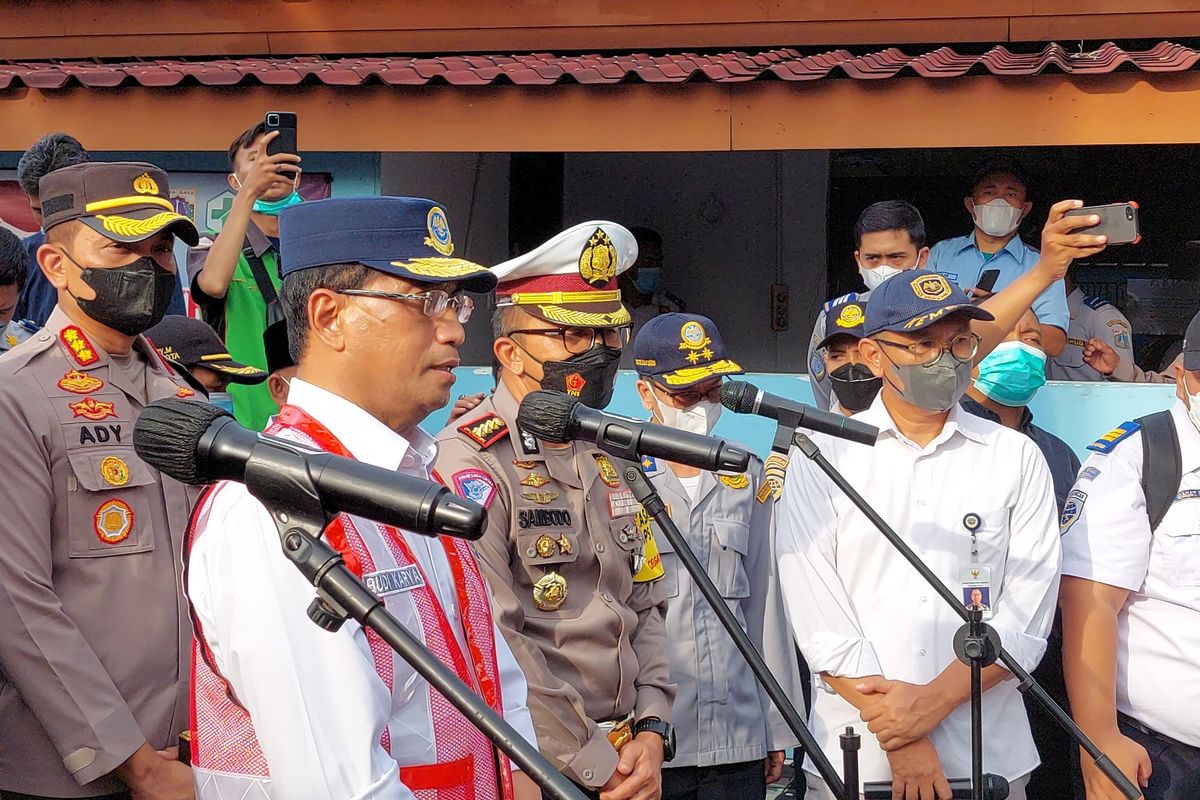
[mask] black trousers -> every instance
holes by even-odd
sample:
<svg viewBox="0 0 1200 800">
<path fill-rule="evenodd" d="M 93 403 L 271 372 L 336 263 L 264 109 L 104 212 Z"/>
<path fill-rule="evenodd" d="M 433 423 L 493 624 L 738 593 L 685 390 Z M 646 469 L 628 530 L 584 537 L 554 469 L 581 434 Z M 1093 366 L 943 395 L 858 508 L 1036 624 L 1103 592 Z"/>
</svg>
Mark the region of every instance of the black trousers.
<svg viewBox="0 0 1200 800">
<path fill-rule="evenodd" d="M 1149 733 L 1131 724 L 1125 719 L 1119 719 L 1119 727 L 1122 734 L 1144 746 L 1151 758 L 1152 772 L 1149 783 L 1143 792 L 1145 800 L 1195 800 L 1200 797 L 1200 749 L 1157 734 Z"/>
<path fill-rule="evenodd" d="M 763 759 L 753 761 L 704 767 L 688 767 L 664 768 L 662 800 L 764 800 L 766 793 L 766 788 Z"/>
<path fill-rule="evenodd" d="M 1033 800 L 1083 800 L 1084 792 L 1079 764 L 1078 747 L 1069 735 L 1031 695 L 1025 695 L 1024 700 L 1033 737 L 1040 756 L 1041 765 L 1032 772 L 1026 795 Z M 1066 711 L 1070 711 L 1063 674 L 1062 659 L 1062 634 L 1061 613 L 1056 613 L 1045 655 L 1032 674 L 1052 698 Z"/>
</svg>

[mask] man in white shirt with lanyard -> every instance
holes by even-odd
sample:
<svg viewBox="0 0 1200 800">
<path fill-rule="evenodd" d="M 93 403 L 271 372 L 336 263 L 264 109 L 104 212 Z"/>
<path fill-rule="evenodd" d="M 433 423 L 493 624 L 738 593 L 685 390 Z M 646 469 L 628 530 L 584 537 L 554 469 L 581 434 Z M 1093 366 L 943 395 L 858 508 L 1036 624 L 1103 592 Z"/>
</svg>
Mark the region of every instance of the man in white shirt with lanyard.
<svg viewBox="0 0 1200 800">
<path fill-rule="evenodd" d="M 1035 444 L 1021 434 L 964 412 L 957 404 L 969 383 L 979 341 L 970 320 L 991 320 L 993 315 L 974 305 L 944 275 L 912 269 L 886 280 L 868 299 L 861 351 L 864 361 L 884 383 L 872 407 L 854 417 L 881 429 L 874 448 L 817 435 L 812 437 L 827 457 L 965 605 L 981 599 L 987 620 L 1022 667 L 1032 670 L 1041 658 L 1054 613 L 1060 553 L 1050 472 Z M 781 584 L 795 636 L 815 678 L 812 731 L 829 759 L 840 761 L 839 735 L 850 725 L 863 735 L 859 774 L 864 781 L 892 780 L 893 797 L 950 800 L 947 779 L 971 776 L 970 669 L 955 657 L 951 642 L 962 621 L 810 459 L 793 452 L 781 502 L 777 549 Z M 983 669 L 983 768 L 1012 782 L 1011 799 L 1024 800 L 1024 786 L 1039 761 L 1020 695 L 1009 671 L 996 664 Z M 809 764 L 809 797 L 830 798 Z"/>
<path fill-rule="evenodd" d="M 314 625 L 305 613 L 315 591 L 281 552 L 278 533 L 267 511 L 240 483 L 219 483 L 199 502 L 189 534 L 186 585 L 198 638 L 194 656 L 192 759 L 198 799 L 236 797 L 425 800 L 454 796 L 491 800 L 538 797 L 536 788 L 474 726 L 378 637 L 350 620 L 333 634 Z M 283 297 L 297 369 L 286 405 L 266 432 L 388 469 L 427 478 L 436 446 L 418 423 L 447 402 L 472 301 L 462 291 L 486 292 L 497 282 L 487 269 L 453 256 L 454 247 L 445 213 L 436 202 L 411 198 L 379 197 L 323 200 L 290 208 L 281 215 Z M 342 514 L 327 527 L 325 537 L 384 602 L 389 611 L 528 740 L 534 742 L 524 678 L 491 616 L 487 590 L 467 541 L 426 537 Z"/>
</svg>

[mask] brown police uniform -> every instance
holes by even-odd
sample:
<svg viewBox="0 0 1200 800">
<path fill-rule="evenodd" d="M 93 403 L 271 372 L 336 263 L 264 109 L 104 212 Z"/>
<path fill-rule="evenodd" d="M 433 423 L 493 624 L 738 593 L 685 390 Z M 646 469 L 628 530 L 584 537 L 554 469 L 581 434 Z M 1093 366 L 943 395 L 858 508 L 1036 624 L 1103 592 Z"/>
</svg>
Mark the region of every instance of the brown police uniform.
<svg viewBox="0 0 1200 800">
<path fill-rule="evenodd" d="M 518 403 L 503 385 L 469 415 L 469 422 L 445 429 L 438 437 L 437 473 L 453 488 L 496 487 L 489 509 L 487 530 L 475 547 L 491 589 L 496 619 L 525 674 L 529 686 L 528 699 L 540 749 L 574 781 L 594 788 L 603 785 L 615 769 L 618 755 L 597 722 L 652 717 L 669 720 L 675 691 L 669 675 L 665 621 L 666 591 L 662 581 L 634 582 L 634 573 L 642 568 L 644 533 L 635 512 L 640 508 L 618 473 L 627 464 L 610 458 L 596 447 L 576 442 L 566 448 L 549 448 L 515 428 Z"/>
<path fill-rule="evenodd" d="M 54 310 L 44 329 L 0 358 L 0 462 L 9 466 L 0 485 L 0 724 L 0 791 L 60 797 L 90 797 L 123 791 L 123 783 L 109 773 L 146 741 L 156 748 L 172 746 L 186 726 L 190 625 L 180 594 L 179 555 L 192 497 L 185 486 L 162 476 L 135 456 L 132 444 L 133 424 L 147 401 L 193 393 L 170 371 L 144 337 L 137 340 L 132 355 L 114 360 L 60 309 Z M 154 170 L 155 196 L 167 194 L 165 175 Z M 104 180 L 80 190 L 91 203 Z M 114 218 L 138 222 L 114 206 L 105 209 Z M 160 217 L 158 230 L 174 222 Z"/>
</svg>

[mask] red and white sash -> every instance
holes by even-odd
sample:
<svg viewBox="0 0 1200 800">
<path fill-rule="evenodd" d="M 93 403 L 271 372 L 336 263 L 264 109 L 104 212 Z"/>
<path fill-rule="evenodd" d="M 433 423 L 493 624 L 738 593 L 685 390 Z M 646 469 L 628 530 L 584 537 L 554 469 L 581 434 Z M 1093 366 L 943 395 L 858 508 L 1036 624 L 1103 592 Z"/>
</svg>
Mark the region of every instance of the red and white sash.
<svg viewBox="0 0 1200 800">
<path fill-rule="evenodd" d="M 422 630 L 414 631 L 433 654 L 479 694 L 494 711 L 504 712 L 495 646 L 494 627 L 486 585 L 469 545 L 460 539 L 439 536 L 454 580 L 465 652 L 420 563 L 415 558 L 401 530 L 341 514 L 324 530 L 327 541 L 342 555 L 347 566 L 360 578 L 382 570 L 418 570 L 423 584 L 406 592 L 418 612 Z M 219 674 L 194 613 L 195 633 L 192 658 L 191 753 L 199 800 L 228 794 L 231 788 L 249 788 L 249 784 L 269 785 L 269 771 L 248 713 L 236 700 L 226 681 Z M 436 757 L 432 764 L 400 765 L 400 780 L 421 800 L 511 800 L 513 793 L 510 765 L 506 757 L 431 685 L 426 684 Z M 354 457 L 324 426 L 295 406 L 284 406 L 267 434 L 287 433 L 285 437 L 342 457 Z M 392 691 L 399 658 L 379 636 L 368 629 L 366 635 L 378 675 Z M 185 561 L 205 526 L 212 498 L 222 483 L 208 489 L 196 504 L 185 545 Z M 391 725 L 385 726 L 380 743 L 391 754 Z"/>
</svg>

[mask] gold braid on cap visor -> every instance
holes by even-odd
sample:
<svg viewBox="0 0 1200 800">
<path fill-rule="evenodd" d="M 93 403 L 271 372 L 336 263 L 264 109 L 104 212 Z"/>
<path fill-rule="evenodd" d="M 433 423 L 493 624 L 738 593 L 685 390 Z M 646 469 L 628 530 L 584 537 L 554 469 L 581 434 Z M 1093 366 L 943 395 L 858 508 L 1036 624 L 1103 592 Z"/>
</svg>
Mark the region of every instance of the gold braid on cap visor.
<svg viewBox="0 0 1200 800">
<path fill-rule="evenodd" d="M 610 302 L 620 303 L 620 290 L 605 291 L 517 293 L 498 299 L 497 306 L 528 305 L 536 305 L 541 315 L 547 320 L 568 326 L 581 327 L 614 327 L 631 323 L 631 317 L 627 309 L 622 305 L 616 310 L 609 312 L 587 312 L 564 308 L 559 306 L 574 304 L 592 304 Z"/>
<path fill-rule="evenodd" d="M 160 212 L 144 220 L 139 220 L 121 216 L 96 214 L 96 217 L 107 231 L 119 236 L 132 237 L 145 236 L 156 232 L 171 223 L 180 220 L 189 220 L 186 216 L 173 212 Z"/>
<path fill-rule="evenodd" d="M 672 386 L 692 383 L 707 377 L 742 372 L 740 365 L 728 360 L 723 360 L 704 366 L 681 369 L 674 372 L 665 374 L 656 378 Z"/>
<path fill-rule="evenodd" d="M 434 278 L 454 278 L 487 271 L 485 267 L 463 259 L 451 258 L 424 257 L 412 259 L 408 261 L 393 261 L 390 265 L 402 268 L 416 275 Z"/>
</svg>

